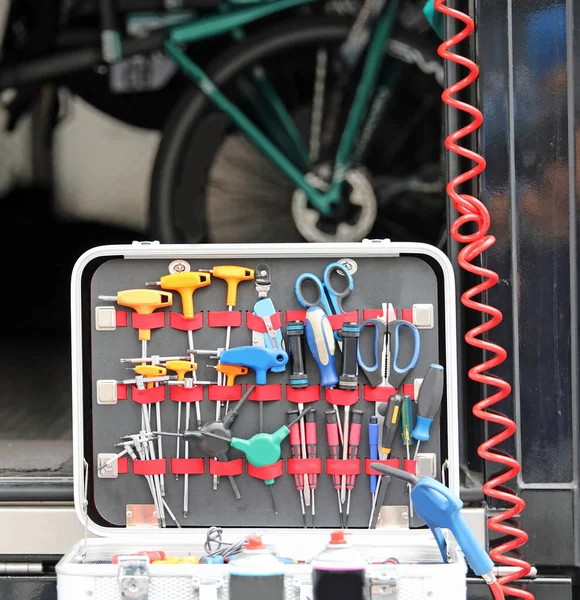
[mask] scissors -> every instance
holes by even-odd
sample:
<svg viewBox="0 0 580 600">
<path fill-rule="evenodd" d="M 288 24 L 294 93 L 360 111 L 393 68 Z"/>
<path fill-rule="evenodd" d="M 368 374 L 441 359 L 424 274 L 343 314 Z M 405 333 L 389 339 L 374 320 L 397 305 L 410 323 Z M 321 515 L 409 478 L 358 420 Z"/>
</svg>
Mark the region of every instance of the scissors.
<svg viewBox="0 0 580 600">
<path fill-rule="evenodd" d="M 337 262 L 327 264 L 323 274 L 323 280 L 311 273 L 303 273 L 296 279 L 295 286 L 295 294 L 300 304 L 306 309 L 317 306 L 321 307 L 327 316 L 342 314 L 346 312 L 342 305 L 345 299 L 351 295 L 354 287 L 354 281 L 350 272 L 346 266 Z M 345 285 L 343 290 L 336 289 L 331 282 L 331 276 L 336 272 L 344 276 Z M 313 300 L 307 300 L 304 294 L 304 288 L 305 284 L 310 284 L 314 286 L 316 294 Z"/>
<path fill-rule="evenodd" d="M 361 340 L 359 336 L 359 345 L 357 351 L 357 360 L 372 387 L 390 385 L 398 391 L 410 371 L 416 366 L 420 351 L 420 337 L 417 328 L 409 322 L 396 318 L 392 304 L 383 303 L 383 313 L 379 318 L 365 320 L 360 327 L 370 326 L 374 327 L 373 352 L 373 364 L 369 365 L 365 363 L 361 353 Z M 411 353 L 411 357 L 406 365 L 400 365 L 401 354 L 407 355 Z M 407 328 L 411 336 L 404 333 Z M 407 344 L 411 345 L 407 351 Z"/>
</svg>

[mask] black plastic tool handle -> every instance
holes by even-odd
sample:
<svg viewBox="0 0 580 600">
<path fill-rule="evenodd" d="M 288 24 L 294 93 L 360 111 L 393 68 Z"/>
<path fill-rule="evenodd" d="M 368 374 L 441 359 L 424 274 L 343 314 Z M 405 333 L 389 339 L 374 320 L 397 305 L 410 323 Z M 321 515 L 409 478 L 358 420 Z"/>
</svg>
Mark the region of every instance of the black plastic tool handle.
<svg viewBox="0 0 580 600">
<path fill-rule="evenodd" d="M 417 412 L 418 416 L 428 419 L 434 419 L 440 408 L 442 400 L 445 376 L 444 375 L 444 369 L 441 365 L 435 364 L 431 364 L 420 388 L 417 399 Z"/>
<path fill-rule="evenodd" d="M 387 404 L 380 404 L 378 408 L 379 413 L 385 417 L 383 428 L 382 443 L 381 453 L 388 455 L 391 451 L 395 437 L 399 430 L 399 426 L 401 415 L 402 404 L 404 400 L 404 396 L 400 394 L 393 394 L 389 399 Z"/>
<path fill-rule="evenodd" d="M 357 322 L 345 322 L 340 330 L 339 335 L 343 343 L 342 351 L 341 370 L 338 386 L 341 389 L 355 389 L 358 382 L 358 362 L 357 358 L 358 342 L 360 335 L 360 330 Z"/>
</svg>

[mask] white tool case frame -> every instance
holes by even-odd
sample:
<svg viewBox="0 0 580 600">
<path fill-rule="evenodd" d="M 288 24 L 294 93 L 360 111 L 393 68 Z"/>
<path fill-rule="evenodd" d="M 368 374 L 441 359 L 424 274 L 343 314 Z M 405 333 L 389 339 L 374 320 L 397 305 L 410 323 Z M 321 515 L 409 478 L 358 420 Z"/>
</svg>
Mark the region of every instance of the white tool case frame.
<svg viewBox="0 0 580 600">
<path fill-rule="evenodd" d="M 227 565 L 150 565 L 141 556 L 119 566 L 109 563 L 113 554 L 130 554 L 143 549 L 162 548 L 168 551 L 202 553 L 208 527 L 189 527 L 166 529 L 155 527 L 106 527 L 92 520 L 87 511 L 86 484 L 87 472 L 84 439 L 90 416 L 84 413 L 83 399 L 86 385 L 83 364 L 83 333 L 90 315 L 83 314 L 82 297 L 87 281 L 82 279 L 85 269 L 92 261 L 110 258 L 134 261 L 203 259 L 208 264 L 236 264 L 252 266 L 270 259 L 293 259 L 304 262 L 303 271 L 312 270 L 308 260 L 325 259 L 330 262 L 344 258 L 377 260 L 409 256 L 424 257 L 439 267 L 442 281 L 438 279 L 445 329 L 438 335 L 443 341 L 440 356 L 444 359 L 446 383 L 445 405 L 447 426 L 445 454 L 446 484 L 455 494 L 459 495 L 459 473 L 456 320 L 456 293 L 453 269 L 449 259 L 437 248 L 419 243 L 395 243 L 388 240 L 366 240 L 360 243 L 336 244 L 301 244 L 165 245 L 158 242 L 135 242 L 130 245 L 101 246 L 89 250 L 79 258 L 72 273 L 71 292 L 74 504 L 79 519 L 96 538 L 88 537 L 78 542 L 57 566 L 59 600 L 131 598 L 166 599 L 227 598 Z M 428 528 L 414 529 L 388 526 L 380 529 L 351 529 L 351 538 L 368 556 L 388 558 L 393 555 L 411 560 L 416 564 L 406 564 L 374 566 L 370 576 L 375 582 L 373 598 L 405 600 L 459 600 L 466 597 L 466 564 L 452 537 L 448 534 L 450 562 L 446 564 L 419 564 L 440 560 L 438 549 Z M 329 528 L 311 529 L 276 527 L 224 527 L 225 541 L 234 541 L 248 534 L 258 532 L 267 544 L 281 555 L 307 560 L 327 543 Z M 286 565 L 287 598 L 308 598 L 310 577 L 308 565 Z M 385 587 L 385 582 L 396 582 L 395 588 Z"/>
</svg>

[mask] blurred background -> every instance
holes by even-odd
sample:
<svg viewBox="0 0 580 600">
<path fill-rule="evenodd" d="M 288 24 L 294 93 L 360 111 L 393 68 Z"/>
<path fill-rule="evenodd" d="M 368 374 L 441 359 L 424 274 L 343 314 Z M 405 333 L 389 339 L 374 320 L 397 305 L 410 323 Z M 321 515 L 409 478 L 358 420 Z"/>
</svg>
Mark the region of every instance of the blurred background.
<svg viewBox="0 0 580 600">
<path fill-rule="evenodd" d="M 47 477 L 40 495 L 58 498 L 70 495 L 69 286 L 72 265 L 85 250 L 98 245 L 156 239 L 168 243 L 345 241 L 376 237 L 445 245 L 445 207 L 441 129 L 443 69 L 436 51 L 438 40 L 422 12 L 423 2 L 404 0 L 400 4 L 358 0 L 277 2 L 281 7 L 216 36 L 211 19 L 226 13 L 275 5 L 268 2 L 185 0 L 177 3 L 149 0 L 0 0 L 0 200 L 3 228 L 0 253 L 4 274 L 27 274 L 13 286 L 18 296 L 17 310 L 6 294 L 1 303 L 7 318 L 0 339 L 0 458 L 0 487 L 5 499 L 22 494 L 21 482 L 30 475 Z M 304 192 L 237 126 L 230 114 L 208 101 L 193 77 L 164 51 L 163 42 L 173 30 L 183 37 L 178 49 L 219 84 L 222 91 L 290 159 L 319 191 L 327 190 L 358 88 L 368 88 L 344 177 L 340 201 L 332 215 L 320 215 Z M 32 344 L 39 360 L 31 378 L 29 366 L 23 359 Z M 374 80 L 364 74 L 373 55 L 378 63 Z M 189 24 L 205 24 L 191 39 Z M 44 399 L 48 380 L 51 398 Z"/>
</svg>

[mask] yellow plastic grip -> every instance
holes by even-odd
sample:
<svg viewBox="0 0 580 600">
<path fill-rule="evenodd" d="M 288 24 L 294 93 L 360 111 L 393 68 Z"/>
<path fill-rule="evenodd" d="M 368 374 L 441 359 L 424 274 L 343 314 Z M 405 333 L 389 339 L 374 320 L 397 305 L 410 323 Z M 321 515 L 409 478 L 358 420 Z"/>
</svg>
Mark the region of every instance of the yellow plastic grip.
<svg viewBox="0 0 580 600">
<path fill-rule="evenodd" d="M 131 308 L 139 314 L 152 314 L 156 309 L 168 307 L 172 305 L 172 294 L 167 292 L 161 292 L 157 290 L 145 289 L 133 289 L 131 290 L 124 290 L 117 293 L 117 304 Z"/>
<path fill-rule="evenodd" d="M 166 275 L 160 278 L 161 288 L 167 290 L 172 290 L 176 291 L 180 294 L 182 302 L 182 313 L 185 318 L 194 318 L 194 310 L 193 295 L 196 289 L 205 287 L 211 284 L 211 278 L 209 273 L 201 272 L 182 272 Z"/>
<path fill-rule="evenodd" d="M 216 370 L 222 374 L 226 375 L 226 385 L 231 386 L 235 385 L 235 377 L 242 375 L 246 375 L 248 372 L 248 367 L 233 365 L 221 364 L 221 363 L 216 366 Z"/>
<path fill-rule="evenodd" d="M 135 370 L 136 374 L 141 375 L 145 377 L 156 377 L 165 376 L 168 370 L 164 367 L 159 365 L 137 365 L 134 370 Z M 154 388 L 154 382 L 147 382 L 146 387 L 149 388 Z"/>
<path fill-rule="evenodd" d="M 178 381 L 184 381 L 186 372 L 191 372 L 196 371 L 198 367 L 197 363 L 188 361 L 173 360 L 173 361 L 165 361 L 165 367 L 169 370 L 176 372 Z"/>
<path fill-rule="evenodd" d="M 124 290 L 117 293 L 116 301 L 119 305 L 131 308 L 139 314 L 152 314 L 156 309 L 168 307 L 172 305 L 172 294 L 169 292 L 161 292 L 157 290 L 145 289 L 135 289 L 131 290 Z M 151 329 L 139 329 L 139 340 L 149 341 L 151 337 Z"/>
<path fill-rule="evenodd" d="M 237 288 L 239 283 L 243 281 L 249 281 L 254 279 L 254 270 L 244 267 L 229 265 L 220 265 L 212 268 L 211 273 L 216 277 L 225 280 L 227 285 L 226 307 L 235 306 L 237 297 Z"/>
</svg>

